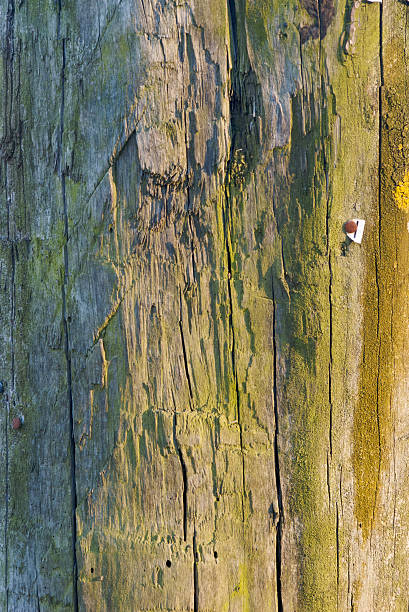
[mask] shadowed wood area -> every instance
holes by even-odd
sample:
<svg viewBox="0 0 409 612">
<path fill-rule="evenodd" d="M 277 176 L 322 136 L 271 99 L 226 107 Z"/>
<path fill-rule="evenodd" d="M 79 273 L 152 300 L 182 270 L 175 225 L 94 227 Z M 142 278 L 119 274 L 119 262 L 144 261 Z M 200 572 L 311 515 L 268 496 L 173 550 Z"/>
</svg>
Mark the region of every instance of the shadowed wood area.
<svg viewBox="0 0 409 612">
<path fill-rule="evenodd" d="M 9 612 L 251 612 L 407 612 L 409 604 L 408 501 L 409 481 L 409 303 L 409 122 L 408 5 L 402 0 L 384 0 L 384 4 L 339 0 L 0 0 L 0 382 L 0 598 L 0 609 Z M 362 245 L 350 241 L 343 230 L 346 220 L 366 220 Z"/>
</svg>

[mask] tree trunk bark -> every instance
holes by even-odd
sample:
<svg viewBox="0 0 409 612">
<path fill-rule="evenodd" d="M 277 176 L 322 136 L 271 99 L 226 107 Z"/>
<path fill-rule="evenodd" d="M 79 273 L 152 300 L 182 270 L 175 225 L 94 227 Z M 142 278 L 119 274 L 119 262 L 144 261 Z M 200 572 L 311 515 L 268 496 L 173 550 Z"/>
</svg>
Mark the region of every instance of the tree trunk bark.
<svg viewBox="0 0 409 612">
<path fill-rule="evenodd" d="M 409 339 L 409 215 L 408 5 L 402 0 L 385 0 L 385 4 L 330 0 L 103 0 L 0 0 L 1 79 L 0 160 L 0 377 L 4 385 L 1 403 L 0 609 L 7 611 L 259 611 L 407 611 L 409 598 L 408 512 L 409 365 L 406 356 Z M 350 242 L 342 228 L 349 217 L 367 220 L 362 245 Z"/>
</svg>

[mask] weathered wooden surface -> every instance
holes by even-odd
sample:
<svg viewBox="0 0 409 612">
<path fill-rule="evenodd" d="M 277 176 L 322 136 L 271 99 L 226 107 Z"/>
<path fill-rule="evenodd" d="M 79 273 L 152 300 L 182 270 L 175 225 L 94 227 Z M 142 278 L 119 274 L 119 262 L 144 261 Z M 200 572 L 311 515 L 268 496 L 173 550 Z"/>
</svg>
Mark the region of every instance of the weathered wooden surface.
<svg viewBox="0 0 409 612">
<path fill-rule="evenodd" d="M 407 4 L 398 0 L 385 0 L 384 5 L 320 0 L 226 0 L 109 0 L 89 2 L 58 0 L 0 0 L 1 73 L 0 173 L 0 377 L 7 387 L 1 401 L 0 608 L 9 611 L 87 610 L 92 611 L 361 611 L 408 610 L 409 587 L 407 538 L 408 440 L 408 215 L 402 208 L 408 187 Z M 348 243 L 342 230 L 344 220 L 356 216 L 368 221 L 362 247 Z M 23 414 L 24 428 L 14 432 L 10 420 Z"/>
</svg>

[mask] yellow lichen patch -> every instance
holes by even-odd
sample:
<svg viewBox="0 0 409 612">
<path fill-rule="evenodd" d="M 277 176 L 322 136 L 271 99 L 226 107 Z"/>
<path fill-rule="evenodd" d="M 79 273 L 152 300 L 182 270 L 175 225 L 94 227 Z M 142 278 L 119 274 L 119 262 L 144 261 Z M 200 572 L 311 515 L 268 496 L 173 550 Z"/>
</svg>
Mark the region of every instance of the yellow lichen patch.
<svg viewBox="0 0 409 612">
<path fill-rule="evenodd" d="M 398 184 L 394 192 L 395 201 L 399 209 L 404 210 L 402 211 L 409 212 L 409 171 L 407 171 L 404 177 L 403 181 Z"/>
</svg>

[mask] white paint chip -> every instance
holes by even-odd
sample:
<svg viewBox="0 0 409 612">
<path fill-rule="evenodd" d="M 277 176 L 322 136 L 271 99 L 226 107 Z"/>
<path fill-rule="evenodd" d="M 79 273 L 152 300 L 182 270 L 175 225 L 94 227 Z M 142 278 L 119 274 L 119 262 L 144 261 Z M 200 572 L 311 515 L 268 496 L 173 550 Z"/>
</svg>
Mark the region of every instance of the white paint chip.
<svg viewBox="0 0 409 612">
<path fill-rule="evenodd" d="M 361 244 L 363 236 L 365 225 L 365 220 L 359 219 L 353 219 L 356 223 L 358 227 L 357 226 L 357 230 L 353 233 L 347 233 L 347 236 L 354 242 Z"/>
</svg>

